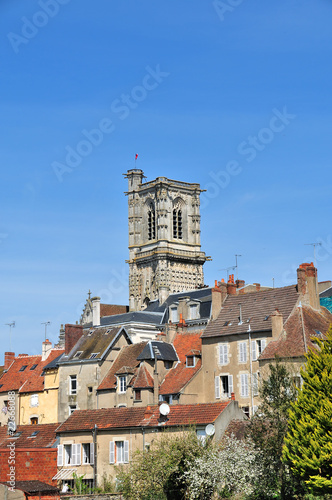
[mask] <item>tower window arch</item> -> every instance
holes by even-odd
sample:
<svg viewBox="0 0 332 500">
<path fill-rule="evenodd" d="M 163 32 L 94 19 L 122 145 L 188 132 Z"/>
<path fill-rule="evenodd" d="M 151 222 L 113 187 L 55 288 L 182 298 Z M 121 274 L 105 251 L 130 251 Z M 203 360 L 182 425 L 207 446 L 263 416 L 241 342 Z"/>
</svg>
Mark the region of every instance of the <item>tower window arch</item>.
<svg viewBox="0 0 332 500">
<path fill-rule="evenodd" d="M 151 204 L 148 209 L 148 240 L 154 240 L 156 236 L 156 232 L 155 213 L 155 209 L 153 205 Z"/>
<path fill-rule="evenodd" d="M 178 239 L 182 239 L 183 235 L 182 224 L 182 212 L 181 208 L 174 208 L 173 211 L 173 238 Z"/>
</svg>

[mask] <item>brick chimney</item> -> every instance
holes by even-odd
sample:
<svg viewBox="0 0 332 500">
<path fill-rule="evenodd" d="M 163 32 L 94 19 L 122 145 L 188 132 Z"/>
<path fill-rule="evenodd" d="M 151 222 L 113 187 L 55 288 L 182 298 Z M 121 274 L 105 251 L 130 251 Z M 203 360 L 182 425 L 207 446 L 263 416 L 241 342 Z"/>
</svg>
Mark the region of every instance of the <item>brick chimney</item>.
<svg viewBox="0 0 332 500">
<path fill-rule="evenodd" d="M 236 283 L 234 283 L 234 274 L 233 274 L 229 276 L 229 279 L 227 285 L 227 291 L 228 295 L 236 295 Z"/>
<path fill-rule="evenodd" d="M 279 310 L 277 309 L 271 314 L 272 330 L 272 338 L 275 339 L 279 338 L 283 330 L 283 317 Z"/>
<path fill-rule="evenodd" d="M 4 355 L 4 370 L 8 370 L 8 369 L 14 360 L 15 358 L 15 353 L 13 352 L 5 352 Z"/>
<path fill-rule="evenodd" d="M 214 289 L 213 287 L 211 291 L 212 297 L 212 304 L 211 308 L 212 310 L 211 319 L 214 320 L 217 318 L 221 309 L 223 300 L 222 293 L 222 291 L 218 286 L 217 280 L 215 280 L 215 284 Z"/>
<path fill-rule="evenodd" d="M 91 299 L 92 305 L 92 320 L 93 326 L 100 326 L 100 297 L 94 297 Z"/>
<path fill-rule="evenodd" d="M 252 284 L 256 286 L 256 291 L 260 291 L 261 286 L 260 283 L 254 283 Z"/>
<path fill-rule="evenodd" d="M 81 325 L 65 324 L 65 354 L 68 354 L 83 334 L 83 326 Z"/>
<path fill-rule="evenodd" d="M 50 342 L 47 338 L 42 344 L 42 361 L 45 361 L 49 355 L 52 349 L 52 342 Z"/>
<path fill-rule="evenodd" d="M 317 270 L 312 262 L 310 263 L 305 263 L 301 264 L 297 270 L 297 280 L 298 290 L 301 295 L 301 300 L 303 303 L 303 305 L 310 305 L 313 309 L 319 310 L 320 308 L 319 294 L 318 289 Z"/>
<path fill-rule="evenodd" d="M 245 286 L 245 280 L 240 280 L 238 279 L 234 282 L 236 283 L 236 287 L 237 289 L 241 288 Z"/>
</svg>

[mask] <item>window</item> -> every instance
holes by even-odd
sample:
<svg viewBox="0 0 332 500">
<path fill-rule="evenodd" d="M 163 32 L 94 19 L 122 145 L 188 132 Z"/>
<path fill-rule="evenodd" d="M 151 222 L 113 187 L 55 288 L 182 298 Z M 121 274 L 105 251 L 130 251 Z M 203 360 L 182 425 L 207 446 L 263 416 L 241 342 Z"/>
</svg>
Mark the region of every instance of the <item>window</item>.
<svg viewBox="0 0 332 500">
<path fill-rule="evenodd" d="M 171 307 L 170 310 L 170 318 L 172 323 L 177 323 L 179 321 L 178 316 L 178 311 L 177 307 Z"/>
<path fill-rule="evenodd" d="M 31 370 L 35 370 L 35 369 L 37 366 L 37 364 L 33 364 L 31 368 L 29 369 Z"/>
<path fill-rule="evenodd" d="M 77 409 L 77 405 L 75 404 L 73 405 L 69 405 L 69 413 L 68 411 L 69 416 Z"/>
<path fill-rule="evenodd" d="M 241 397 L 248 397 L 249 393 L 248 388 L 248 374 L 241 374 Z"/>
<path fill-rule="evenodd" d="M 141 401 L 141 390 L 139 389 L 135 389 L 134 392 L 134 400 L 137 401 Z"/>
<path fill-rule="evenodd" d="M 76 395 L 77 393 L 77 375 L 71 375 L 69 381 L 69 394 L 72 395 Z"/>
<path fill-rule="evenodd" d="M 126 376 L 120 376 L 119 379 L 119 392 L 121 393 L 125 393 L 127 389 L 126 380 Z"/>
<path fill-rule="evenodd" d="M 205 429 L 197 429 L 196 432 L 197 437 L 200 442 L 204 445 L 206 441 L 206 433 Z"/>
<path fill-rule="evenodd" d="M 159 397 L 159 401 L 164 402 L 168 403 L 166 404 L 171 404 L 173 403 L 173 399 L 175 399 L 175 395 L 174 397 L 171 393 L 170 395 L 160 395 Z"/>
<path fill-rule="evenodd" d="M 195 367 L 196 363 L 196 357 L 194 356 L 187 356 L 186 359 L 186 366 L 189 367 Z"/>
<path fill-rule="evenodd" d="M 81 443 L 76 444 L 60 445 L 58 447 L 58 466 L 69 465 L 81 465 Z"/>
<path fill-rule="evenodd" d="M 30 423 L 31 425 L 35 425 L 38 424 L 38 417 L 31 417 L 30 419 Z"/>
<path fill-rule="evenodd" d="M 219 344 L 218 349 L 219 347 L 219 365 L 226 365 L 228 362 L 228 345 L 226 344 Z"/>
<path fill-rule="evenodd" d="M 260 356 L 264 350 L 266 346 L 266 339 L 262 339 L 257 341 L 258 351 L 258 355 Z"/>
<path fill-rule="evenodd" d="M 225 398 L 226 397 L 231 397 L 231 395 L 233 391 L 233 376 L 231 375 L 224 375 L 220 377 L 221 387 L 221 396 Z"/>
<path fill-rule="evenodd" d="M 239 342 L 239 360 L 240 364 L 241 362 L 243 363 L 247 362 L 247 347 L 246 342 Z"/>
<path fill-rule="evenodd" d="M 250 416 L 249 410 L 249 406 L 245 406 L 241 408 L 245 415 L 249 418 Z"/>
<path fill-rule="evenodd" d="M 27 367 L 27 365 L 25 365 L 21 366 L 22 367 L 18 370 L 21 372 L 23 372 Z"/>
<path fill-rule="evenodd" d="M 152 204 L 151 204 L 148 211 L 148 240 L 154 240 L 156 236 L 156 232 L 155 215 L 155 210 Z"/>
<path fill-rule="evenodd" d="M 39 402 L 38 398 L 38 394 L 33 394 L 32 396 L 31 394 L 30 401 L 30 407 L 34 407 L 38 406 Z"/>
<path fill-rule="evenodd" d="M 93 464 L 94 462 L 94 447 L 93 443 L 84 443 L 82 444 L 83 454 L 83 464 Z"/>
<path fill-rule="evenodd" d="M 109 459 L 110 463 L 128 463 L 129 461 L 129 441 L 125 440 L 121 441 L 110 441 L 109 455 Z"/>
<path fill-rule="evenodd" d="M 99 352 L 97 353 L 93 353 L 91 354 L 89 359 L 94 359 L 98 356 Z"/>
<path fill-rule="evenodd" d="M 182 239 L 182 213 L 181 209 L 174 209 L 173 212 L 173 238 L 178 239 Z"/>
<path fill-rule="evenodd" d="M 194 320 L 199 318 L 199 308 L 198 304 L 191 304 L 189 307 L 189 319 Z"/>
<path fill-rule="evenodd" d="M 165 360 L 164 362 L 164 366 L 166 370 L 171 369 L 173 364 L 173 362 L 168 360 Z"/>
<path fill-rule="evenodd" d="M 81 355 L 83 351 L 77 351 L 73 357 L 73 359 L 77 359 L 80 358 Z"/>
<path fill-rule="evenodd" d="M 88 386 L 88 393 L 92 393 L 93 391 L 93 387 L 92 386 Z"/>
</svg>

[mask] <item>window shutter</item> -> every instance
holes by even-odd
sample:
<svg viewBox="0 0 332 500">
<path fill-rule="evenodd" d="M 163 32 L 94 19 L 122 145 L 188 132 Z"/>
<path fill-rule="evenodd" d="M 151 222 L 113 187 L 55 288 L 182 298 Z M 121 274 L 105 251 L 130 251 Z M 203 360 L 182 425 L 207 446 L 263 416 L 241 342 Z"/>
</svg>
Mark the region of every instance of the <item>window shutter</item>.
<svg viewBox="0 0 332 500">
<path fill-rule="evenodd" d="M 247 397 L 249 393 L 248 388 L 248 375 L 246 374 L 244 375 L 245 385 L 245 396 Z"/>
<path fill-rule="evenodd" d="M 228 395 L 230 398 L 233 391 L 233 377 L 234 376 L 230 375 L 228 377 L 228 388 L 229 390 Z"/>
<path fill-rule="evenodd" d="M 81 444 L 79 443 L 72 445 L 73 449 L 72 451 L 73 455 L 73 465 L 81 465 Z"/>
<path fill-rule="evenodd" d="M 254 373 L 253 376 L 253 395 L 256 396 L 258 395 L 258 373 Z"/>
<path fill-rule="evenodd" d="M 228 348 L 227 344 L 224 344 L 223 347 L 223 364 L 225 364 L 225 366 L 228 362 Z"/>
<path fill-rule="evenodd" d="M 109 458 L 110 463 L 115 463 L 115 445 L 114 441 L 110 441 Z"/>
<path fill-rule="evenodd" d="M 129 441 L 125 440 L 124 443 L 124 463 L 129 463 Z"/>
<path fill-rule="evenodd" d="M 63 445 L 58 445 L 57 464 L 59 466 L 63 466 Z"/>
<path fill-rule="evenodd" d="M 94 464 L 94 443 L 90 443 L 90 464 Z"/>
<path fill-rule="evenodd" d="M 247 360 L 247 350 L 246 348 L 247 346 L 245 342 L 243 342 L 243 361 L 246 362 Z"/>
<path fill-rule="evenodd" d="M 261 342 L 261 352 L 263 352 L 266 346 L 266 339 L 262 339 Z"/>
<path fill-rule="evenodd" d="M 219 357 L 219 365 L 222 365 L 223 363 L 223 345 L 221 344 L 218 345 Z"/>
<path fill-rule="evenodd" d="M 252 343 L 252 361 L 256 361 L 257 359 L 257 353 L 256 344 L 256 340 L 253 340 Z"/>
<path fill-rule="evenodd" d="M 215 398 L 218 399 L 220 398 L 220 378 L 221 377 L 217 376 L 215 378 Z"/>
</svg>

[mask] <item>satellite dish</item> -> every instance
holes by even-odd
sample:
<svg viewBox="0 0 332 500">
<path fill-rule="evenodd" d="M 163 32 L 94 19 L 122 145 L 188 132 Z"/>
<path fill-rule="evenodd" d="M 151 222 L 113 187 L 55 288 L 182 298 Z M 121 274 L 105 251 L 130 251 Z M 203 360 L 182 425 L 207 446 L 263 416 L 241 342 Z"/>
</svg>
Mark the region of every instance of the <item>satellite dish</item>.
<svg viewBox="0 0 332 500">
<path fill-rule="evenodd" d="M 161 405 L 159 409 L 160 413 L 160 414 L 165 416 L 169 414 L 170 412 L 170 408 L 168 404 L 164 403 L 162 404 Z"/>
<path fill-rule="evenodd" d="M 212 424 L 208 424 L 205 428 L 206 435 L 211 436 L 213 436 L 215 432 L 215 426 Z"/>
</svg>

